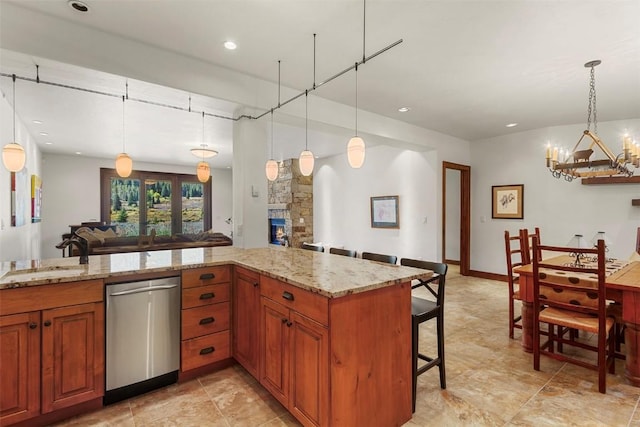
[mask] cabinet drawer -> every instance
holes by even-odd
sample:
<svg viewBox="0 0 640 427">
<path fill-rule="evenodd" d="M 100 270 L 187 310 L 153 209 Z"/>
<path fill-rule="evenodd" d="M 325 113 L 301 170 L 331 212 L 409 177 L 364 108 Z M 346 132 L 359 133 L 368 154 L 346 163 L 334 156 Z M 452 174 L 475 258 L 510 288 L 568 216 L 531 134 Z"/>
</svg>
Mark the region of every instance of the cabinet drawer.
<svg viewBox="0 0 640 427">
<path fill-rule="evenodd" d="M 202 286 L 184 289 L 182 293 L 182 308 L 184 309 L 229 301 L 230 287 L 229 283 L 223 284 Z"/>
<path fill-rule="evenodd" d="M 328 299 L 325 297 L 265 276 L 260 276 L 261 295 L 265 296 L 293 310 L 319 322 L 324 325 L 328 325 Z"/>
<path fill-rule="evenodd" d="M 229 266 L 216 266 L 210 267 L 183 270 L 182 275 L 182 288 L 188 288 L 207 285 L 211 284 L 229 282 L 230 280 L 230 270 Z"/>
<path fill-rule="evenodd" d="M 229 331 L 225 331 L 181 342 L 182 365 L 181 363 L 182 371 L 186 371 L 215 362 L 226 359 L 230 357 L 230 336 Z"/>
<path fill-rule="evenodd" d="M 229 329 L 230 316 L 229 303 L 224 303 L 216 304 L 193 308 L 182 311 L 182 340 L 188 339 Z"/>
</svg>

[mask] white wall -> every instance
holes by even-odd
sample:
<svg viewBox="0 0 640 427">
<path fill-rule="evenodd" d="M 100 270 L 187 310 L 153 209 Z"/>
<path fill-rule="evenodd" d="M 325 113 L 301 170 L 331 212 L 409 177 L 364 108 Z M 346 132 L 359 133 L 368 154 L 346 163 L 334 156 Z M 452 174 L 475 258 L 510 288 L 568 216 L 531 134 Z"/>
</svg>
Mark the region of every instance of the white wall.
<svg viewBox="0 0 640 427">
<path fill-rule="evenodd" d="M 62 233 L 69 233 L 69 225 L 78 224 L 84 221 L 100 221 L 100 167 L 114 168 L 114 160 L 79 156 L 72 156 L 45 154 L 43 158 L 42 247 L 42 258 L 61 257 L 61 251 L 54 246 L 61 241 Z M 231 169 L 212 169 L 212 224 L 215 231 L 219 231 L 229 235 L 232 228 L 223 221 L 232 216 L 231 179 Z M 136 162 L 134 158 L 134 169 L 148 171 L 194 174 L 196 164 L 192 167 Z"/>
<path fill-rule="evenodd" d="M 242 248 L 265 247 L 268 243 L 267 180 L 265 174 L 265 165 L 267 158 L 267 119 L 261 120 L 242 120 L 234 122 L 233 193 L 234 245 Z M 249 114 L 254 113 L 247 110 L 242 113 Z"/>
<path fill-rule="evenodd" d="M 16 141 L 22 145 L 26 152 L 26 162 L 25 167 L 28 180 L 28 188 L 26 193 L 22 195 L 22 201 L 27 207 L 24 218 L 24 225 L 19 227 L 11 227 L 11 195 L 10 172 L 0 163 L 0 261 L 38 259 L 41 254 L 41 223 L 31 223 L 31 175 L 38 175 L 42 178 L 40 156 L 40 152 L 33 138 L 27 131 L 18 115 L 16 119 Z M 14 141 L 13 132 L 13 109 L 3 94 L 0 104 L 0 148 L 6 144 Z M 17 92 L 20 84 L 17 84 Z"/>
<path fill-rule="evenodd" d="M 544 152 L 547 141 L 572 149 L 584 131 L 584 125 L 573 125 L 534 130 L 471 143 L 472 169 L 471 269 L 480 271 L 505 274 L 504 231 L 516 232 L 521 228 L 541 227 L 541 241 L 547 244 L 565 245 L 574 234 L 583 234 L 589 241 L 597 231 L 605 231 L 613 243 L 609 251 L 612 257 L 627 258 L 635 248 L 636 230 L 640 223 L 640 208 L 631 205 L 631 199 L 640 198 L 640 186 L 636 184 L 581 185 L 580 179 L 570 183 L 553 178 L 545 166 Z M 491 185 L 524 184 L 524 220 L 491 219 Z M 626 130 L 633 135 L 637 135 L 640 128 L 640 119 L 633 119 L 598 123 L 598 134 L 612 151 L 620 153 L 622 146 L 622 136 Z M 603 158 L 597 148 L 593 158 Z"/>
<path fill-rule="evenodd" d="M 315 241 L 319 241 L 328 246 L 343 246 L 348 249 L 381 253 L 412 258 L 429 260 L 438 259 L 437 233 L 437 219 L 439 208 L 438 195 L 438 178 L 441 174 L 441 163 L 437 161 L 436 151 L 419 152 L 384 146 L 378 146 L 367 149 L 365 164 L 361 169 L 350 169 L 345 155 L 317 160 L 314 172 L 314 231 Z M 399 195 L 400 229 L 387 229 L 371 228 L 370 217 L 370 196 Z"/>
</svg>

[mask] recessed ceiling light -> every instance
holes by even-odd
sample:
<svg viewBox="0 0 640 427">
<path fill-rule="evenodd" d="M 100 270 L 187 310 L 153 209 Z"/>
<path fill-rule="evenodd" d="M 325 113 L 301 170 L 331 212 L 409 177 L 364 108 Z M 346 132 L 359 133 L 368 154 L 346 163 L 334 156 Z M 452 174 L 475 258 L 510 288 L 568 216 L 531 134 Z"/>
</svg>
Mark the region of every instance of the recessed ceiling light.
<svg viewBox="0 0 640 427">
<path fill-rule="evenodd" d="M 33 120 L 33 123 L 36 124 L 42 124 L 43 122 L 39 120 Z"/>
<path fill-rule="evenodd" d="M 46 132 L 40 132 L 39 134 L 43 136 L 48 136 L 48 133 Z"/>
<path fill-rule="evenodd" d="M 75 153 L 76 155 L 80 155 L 83 153 L 79 151 L 76 151 Z"/>
<path fill-rule="evenodd" d="M 408 107 L 401 107 L 397 110 L 402 113 L 410 111 L 410 108 Z"/>
<path fill-rule="evenodd" d="M 514 127 L 518 125 L 518 123 L 511 123 L 504 125 L 509 128 L 510 128 Z"/>
<path fill-rule="evenodd" d="M 89 11 L 89 8 L 87 4 L 79 0 L 72 0 L 68 1 L 69 8 L 70 7 L 74 10 L 79 12 L 84 13 Z"/>
<path fill-rule="evenodd" d="M 225 41 L 224 43 L 224 47 L 229 50 L 235 50 L 237 47 L 236 43 L 232 41 Z"/>
<path fill-rule="evenodd" d="M 44 144 L 48 145 L 52 145 L 54 143 L 50 142 L 47 142 Z"/>
</svg>

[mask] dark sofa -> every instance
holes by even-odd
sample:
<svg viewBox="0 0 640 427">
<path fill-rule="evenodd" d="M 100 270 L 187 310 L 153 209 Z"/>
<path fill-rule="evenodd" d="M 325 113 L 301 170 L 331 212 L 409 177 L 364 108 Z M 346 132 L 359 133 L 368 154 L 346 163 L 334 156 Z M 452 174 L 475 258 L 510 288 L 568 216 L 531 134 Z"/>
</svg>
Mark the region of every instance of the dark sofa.
<svg viewBox="0 0 640 427">
<path fill-rule="evenodd" d="M 88 239 L 88 255 L 110 254 L 117 253 L 143 251 L 177 249 L 193 248 L 200 247 L 231 246 L 233 242 L 231 238 L 221 233 L 213 232 L 205 232 L 194 234 L 178 234 L 171 236 L 156 236 L 154 232 L 149 236 L 111 237 L 102 235 L 97 238 L 88 238 L 87 232 L 78 234 Z"/>
</svg>

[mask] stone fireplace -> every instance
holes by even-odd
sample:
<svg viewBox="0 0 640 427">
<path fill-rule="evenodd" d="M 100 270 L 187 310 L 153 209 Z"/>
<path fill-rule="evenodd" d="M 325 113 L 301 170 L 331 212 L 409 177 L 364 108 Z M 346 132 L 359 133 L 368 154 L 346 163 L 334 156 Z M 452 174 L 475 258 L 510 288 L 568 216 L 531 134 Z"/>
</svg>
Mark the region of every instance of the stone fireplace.
<svg viewBox="0 0 640 427">
<path fill-rule="evenodd" d="M 313 242 L 313 176 L 304 177 L 300 172 L 298 159 L 287 159 L 279 164 L 278 180 L 268 183 L 268 201 L 269 239 L 271 243 L 272 220 L 284 220 L 284 231 L 292 247 L 300 247 L 303 242 Z"/>
</svg>

